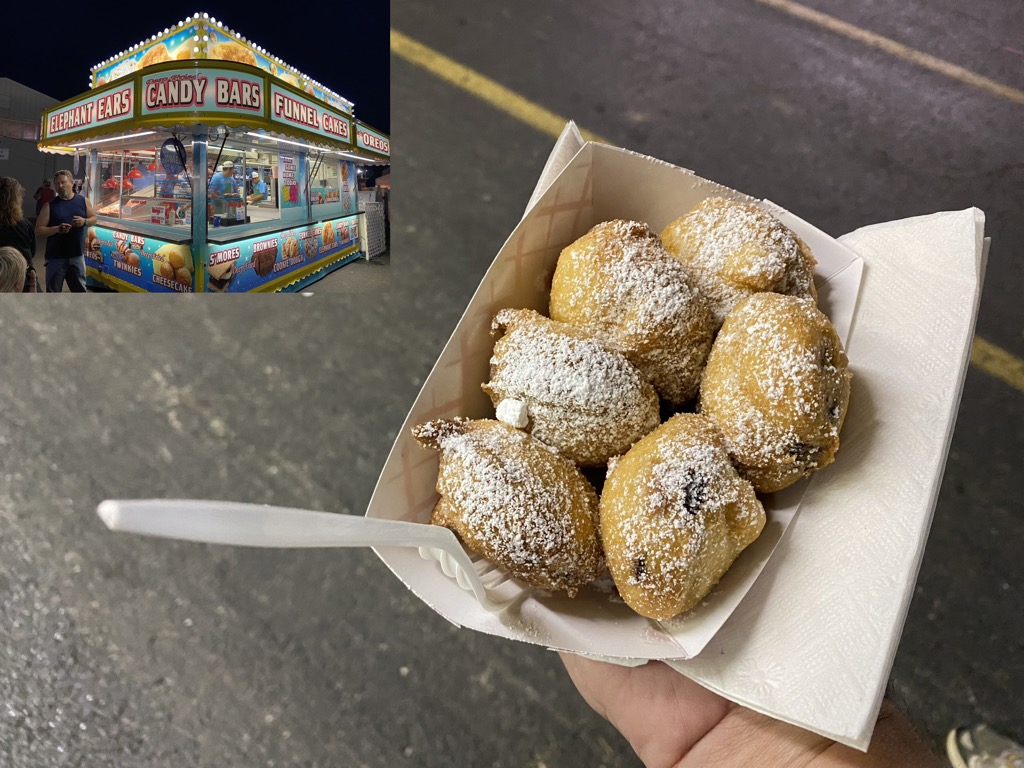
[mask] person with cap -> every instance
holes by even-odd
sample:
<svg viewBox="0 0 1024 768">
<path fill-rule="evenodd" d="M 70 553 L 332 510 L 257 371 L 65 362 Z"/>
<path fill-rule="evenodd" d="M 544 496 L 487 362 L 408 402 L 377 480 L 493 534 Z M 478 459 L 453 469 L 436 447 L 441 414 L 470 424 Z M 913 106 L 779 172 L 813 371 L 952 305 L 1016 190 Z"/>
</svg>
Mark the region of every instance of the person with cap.
<svg viewBox="0 0 1024 768">
<path fill-rule="evenodd" d="M 211 177 L 209 185 L 209 199 L 213 206 L 214 213 L 223 214 L 226 210 L 225 197 L 237 194 L 237 181 L 234 175 L 234 165 L 232 161 L 225 161 L 220 169 Z"/>
<path fill-rule="evenodd" d="M 251 189 L 247 201 L 250 205 L 266 199 L 267 195 L 267 184 L 262 180 L 260 175 L 257 171 L 253 171 L 251 177 Z"/>
</svg>

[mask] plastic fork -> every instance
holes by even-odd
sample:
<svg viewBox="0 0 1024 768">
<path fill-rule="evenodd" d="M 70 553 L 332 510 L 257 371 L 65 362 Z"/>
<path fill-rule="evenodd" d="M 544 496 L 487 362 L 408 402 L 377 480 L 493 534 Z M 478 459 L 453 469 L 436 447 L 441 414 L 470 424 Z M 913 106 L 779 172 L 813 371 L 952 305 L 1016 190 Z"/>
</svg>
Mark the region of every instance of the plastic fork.
<svg viewBox="0 0 1024 768">
<path fill-rule="evenodd" d="M 480 573 L 452 531 L 441 526 L 257 504 L 208 500 L 162 499 L 134 500 L 105 500 L 98 505 L 96 512 L 110 530 L 205 543 L 242 546 L 298 548 L 337 547 L 417 547 L 425 559 L 437 558 L 443 572 L 476 597 L 481 607 L 490 612 L 499 612 L 516 600 L 495 598 L 491 592 L 511 578 L 483 559 Z M 480 575 L 490 577 L 486 587 Z"/>
</svg>

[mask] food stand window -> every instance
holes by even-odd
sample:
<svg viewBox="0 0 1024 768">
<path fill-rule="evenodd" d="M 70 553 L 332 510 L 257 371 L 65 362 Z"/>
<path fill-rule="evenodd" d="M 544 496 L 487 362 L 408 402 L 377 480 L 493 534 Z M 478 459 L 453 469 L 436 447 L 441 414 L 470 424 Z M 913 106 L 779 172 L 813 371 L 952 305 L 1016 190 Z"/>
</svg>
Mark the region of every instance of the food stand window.
<svg viewBox="0 0 1024 768">
<path fill-rule="evenodd" d="M 358 174 L 356 162 L 348 159 L 340 159 L 336 156 L 321 156 L 312 168 L 309 195 L 314 217 L 323 218 L 334 216 L 347 216 L 358 211 Z"/>
<path fill-rule="evenodd" d="M 245 232 L 261 232 L 291 224 L 309 223 L 325 215 L 340 215 L 342 209 L 337 206 L 318 206 L 311 212 L 310 167 L 318 167 L 318 149 L 309 147 L 292 150 L 278 139 L 257 136 L 242 144 L 232 140 L 221 145 L 211 140 L 208 155 L 208 225 L 210 239 L 216 242 L 234 238 Z M 229 226 L 235 229 L 221 231 Z"/>
<path fill-rule="evenodd" d="M 252 183 L 251 174 L 257 171 L 266 159 L 254 152 L 248 152 L 246 146 L 234 143 L 212 146 L 217 142 L 211 142 L 206 173 L 207 177 L 207 206 L 208 228 L 214 228 L 235 226 L 240 227 L 254 222 L 260 224 L 280 218 L 272 208 L 265 206 L 258 212 L 250 202 L 248 193 Z M 240 229 L 233 234 L 244 231 Z"/>
<path fill-rule="evenodd" d="M 154 146 L 142 149 L 99 150 L 94 158 L 98 168 L 98 185 L 93 199 L 96 212 L 100 217 L 108 217 L 134 223 L 142 222 L 164 226 L 186 227 L 191 225 L 191 158 L 186 154 L 186 166 L 181 173 L 169 174 L 158 162 L 158 150 Z"/>
<path fill-rule="evenodd" d="M 364 128 L 355 120 L 350 103 L 203 13 L 195 15 L 92 69 L 93 90 L 44 111 L 39 150 L 87 155 L 88 190 L 100 219 L 87 235 L 87 272 L 90 282 L 125 291 L 232 292 L 295 290 L 363 254 L 355 185 L 360 163 L 390 163 L 389 143 L 380 133 L 369 146 L 357 138 Z"/>
</svg>

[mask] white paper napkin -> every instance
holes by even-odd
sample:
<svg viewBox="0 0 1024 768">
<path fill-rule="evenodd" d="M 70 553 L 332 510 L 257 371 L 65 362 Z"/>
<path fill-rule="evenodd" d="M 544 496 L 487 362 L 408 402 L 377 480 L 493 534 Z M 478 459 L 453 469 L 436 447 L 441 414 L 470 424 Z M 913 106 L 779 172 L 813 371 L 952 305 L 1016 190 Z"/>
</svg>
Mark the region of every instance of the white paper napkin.
<svg viewBox="0 0 1024 768">
<path fill-rule="evenodd" d="M 740 606 L 698 658 L 672 663 L 672 667 L 732 700 L 861 749 L 867 749 L 913 592 L 952 434 L 969 356 L 987 248 L 983 240 L 984 216 L 975 208 L 868 226 L 839 239 L 866 259 L 864 280 L 848 350 L 854 376 L 850 408 L 860 416 L 843 431 L 839 459 L 845 471 L 819 473 L 811 482 L 804 505 L 816 512 L 799 516 L 771 561 Z"/>
</svg>

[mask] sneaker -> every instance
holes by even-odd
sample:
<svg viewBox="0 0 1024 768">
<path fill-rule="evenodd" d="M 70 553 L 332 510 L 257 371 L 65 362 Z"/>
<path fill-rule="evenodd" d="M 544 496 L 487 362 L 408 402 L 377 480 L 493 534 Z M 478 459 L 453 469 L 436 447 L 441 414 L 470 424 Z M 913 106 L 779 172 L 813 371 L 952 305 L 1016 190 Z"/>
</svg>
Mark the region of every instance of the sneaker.
<svg viewBox="0 0 1024 768">
<path fill-rule="evenodd" d="M 983 724 L 962 728 L 956 728 L 950 731 L 946 743 L 948 757 L 954 768 L 1024 768 L 1024 747 L 1008 738 L 1000 735 Z"/>
</svg>

